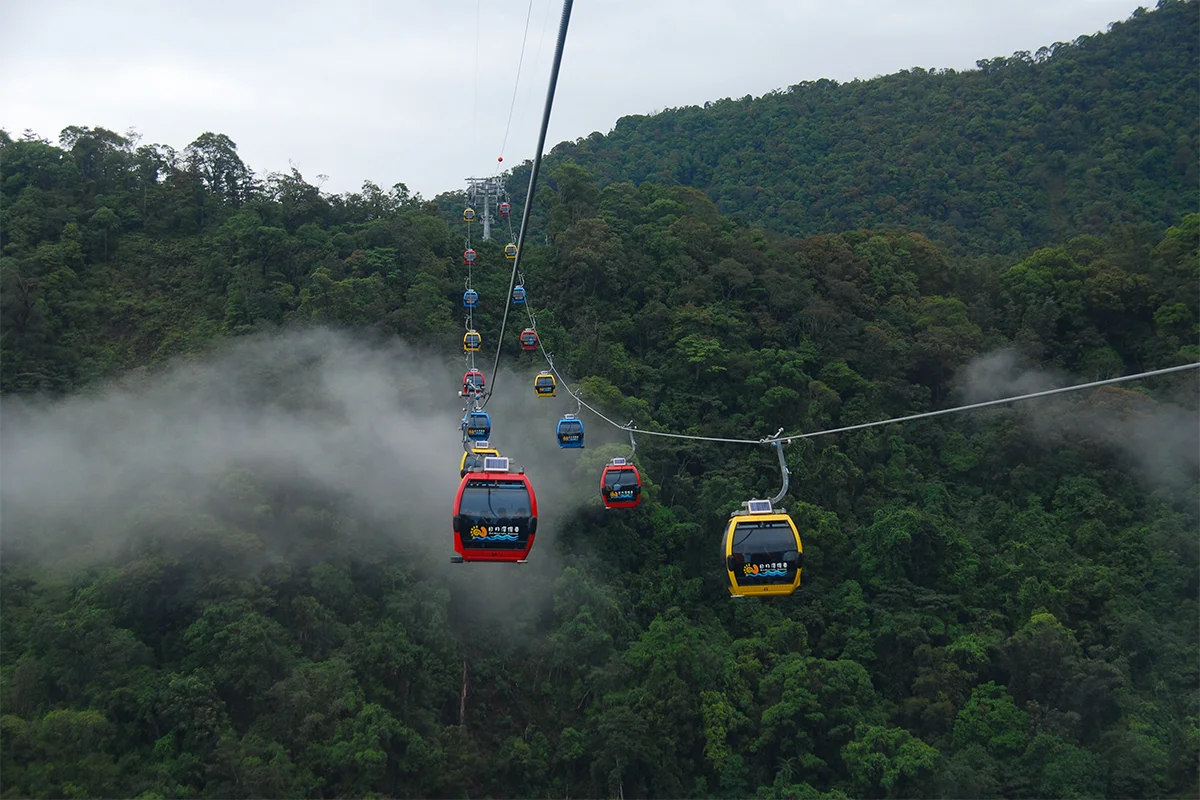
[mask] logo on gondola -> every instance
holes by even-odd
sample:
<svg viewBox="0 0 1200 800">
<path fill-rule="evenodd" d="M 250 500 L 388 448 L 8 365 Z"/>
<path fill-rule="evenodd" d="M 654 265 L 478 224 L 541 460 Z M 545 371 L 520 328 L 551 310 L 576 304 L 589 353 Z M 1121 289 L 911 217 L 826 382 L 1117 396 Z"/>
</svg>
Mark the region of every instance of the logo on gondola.
<svg viewBox="0 0 1200 800">
<path fill-rule="evenodd" d="M 621 490 L 610 490 L 608 493 L 609 500 L 633 499 L 634 495 L 634 489 L 623 489 Z"/>
<path fill-rule="evenodd" d="M 486 526 L 474 525 L 470 530 L 469 534 L 472 539 L 482 539 L 492 541 L 513 541 L 517 540 L 519 531 L 517 526 L 493 526 L 490 531 Z"/>
<path fill-rule="evenodd" d="M 743 571 L 745 577 L 785 577 L 787 573 L 787 563 L 776 562 L 775 563 L 759 564 L 744 564 Z"/>
</svg>

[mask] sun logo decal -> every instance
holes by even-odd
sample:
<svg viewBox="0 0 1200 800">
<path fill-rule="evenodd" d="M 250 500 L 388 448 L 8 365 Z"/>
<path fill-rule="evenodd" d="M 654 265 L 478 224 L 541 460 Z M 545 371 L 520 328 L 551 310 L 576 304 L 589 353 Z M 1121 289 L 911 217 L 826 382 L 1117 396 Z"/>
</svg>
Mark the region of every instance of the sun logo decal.
<svg viewBox="0 0 1200 800">
<path fill-rule="evenodd" d="M 751 575 L 756 575 L 758 572 L 758 566 L 754 564 L 746 564 L 743 568 L 744 575 L 750 576 Z"/>
<path fill-rule="evenodd" d="M 488 531 L 486 527 L 482 527 L 478 525 L 474 525 L 470 530 L 470 538 L 487 538 L 488 534 Z"/>
</svg>

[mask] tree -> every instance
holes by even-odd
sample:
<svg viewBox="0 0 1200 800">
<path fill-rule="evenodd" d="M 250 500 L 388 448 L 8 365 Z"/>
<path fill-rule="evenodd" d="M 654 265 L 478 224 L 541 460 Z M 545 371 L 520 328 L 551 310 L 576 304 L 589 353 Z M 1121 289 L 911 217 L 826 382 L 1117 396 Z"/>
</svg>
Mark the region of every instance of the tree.
<svg viewBox="0 0 1200 800">
<path fill-rule="evenodd" d="M 842 753 L 856 797 L 908 797 L 922 795 L 940 761 L 940 753 L 904 729 L 867 725 L 857 732 L 854 740 L 844 746 Z"/>
<path fill-rule="evenodd" d="M 237 154 L 237 145 L 225 135 L 205 132 L 185 148 L 184 155 L 187 169 L 200 177 L 209 193 L 220 201 L 227 202 L 234 207 L 240 206 L 248 200 L 254 187 L 253 175 Z"/>
</svg>

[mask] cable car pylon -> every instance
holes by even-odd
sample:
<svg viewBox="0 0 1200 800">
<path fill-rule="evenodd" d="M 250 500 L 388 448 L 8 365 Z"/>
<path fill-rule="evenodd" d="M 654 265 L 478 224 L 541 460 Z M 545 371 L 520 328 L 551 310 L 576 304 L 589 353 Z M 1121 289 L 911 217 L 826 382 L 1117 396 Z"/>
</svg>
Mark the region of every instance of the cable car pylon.
<svg viewBox="0 0 1200 800">
<path fill-rule="evenodd" d="M 482 223 L 482 240 L 487 241 L 491 239 L 492 210 L 493 200 L 501 213 L 502 218 L 509 216 L 504 211 L 501 197 L 506 193 L 502 179 L 496 176 L 482 178 L 478 177 L 466 178 L 468 203 L 482 203 L 482 213 L 477 216 Z"/>
</svg>

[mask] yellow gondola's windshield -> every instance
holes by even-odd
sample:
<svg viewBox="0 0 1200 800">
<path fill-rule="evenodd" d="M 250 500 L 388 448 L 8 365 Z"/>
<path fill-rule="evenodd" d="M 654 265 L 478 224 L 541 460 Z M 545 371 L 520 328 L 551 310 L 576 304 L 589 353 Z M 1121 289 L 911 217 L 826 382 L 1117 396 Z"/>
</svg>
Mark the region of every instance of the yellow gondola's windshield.
<svg viewBox="0 0 1200 800">
<path fill-rule="evenodd" d="M 759 522 L 739 521 L 734 529 L 731 552 L 748 556 L 758 555 L 779 554 L 797 550 L 796 540 L 791 527 L 785 520 Z"/>
<path fill-rule="evenodd" d="M 482 480 L 470 480 L 463 491 L 458 513 L 466 516 L 476 518 L 509 519 L 532 516 L 532 510 L 528 491 L 522 482 Z"/>
</svg>

